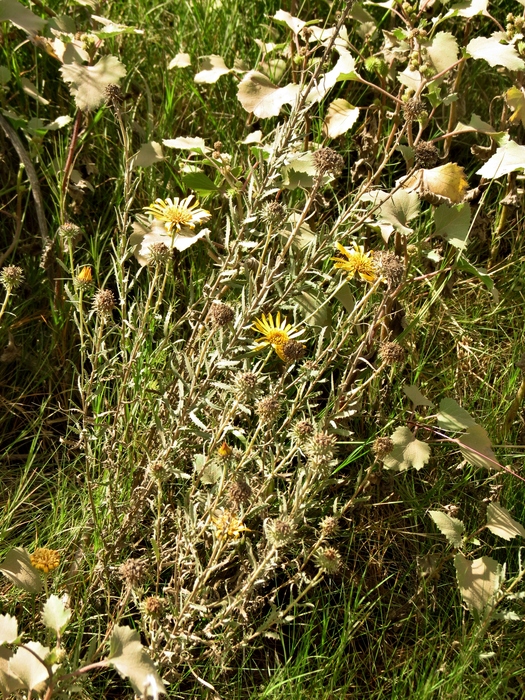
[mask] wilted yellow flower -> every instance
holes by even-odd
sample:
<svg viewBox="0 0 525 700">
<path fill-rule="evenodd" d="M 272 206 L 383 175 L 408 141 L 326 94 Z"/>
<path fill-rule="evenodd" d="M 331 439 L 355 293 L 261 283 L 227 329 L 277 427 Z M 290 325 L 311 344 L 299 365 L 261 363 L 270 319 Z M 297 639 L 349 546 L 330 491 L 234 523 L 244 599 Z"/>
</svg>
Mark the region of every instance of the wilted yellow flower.
<svg viewBox="0 0 525 700">
<path fill-rule="evenodd" d="M 221 510 L 216 513 L 216 515 L 211 518 L 216 534 L 219 539 L 239 539 L 243 531 L 249 531 L 249 529 L 243 525 L 241 520 L 228 510 Z"/>
<path fill-rule="evenodd" d="M 33 567 L 47 574 L 57 568 L 60 562 L 60 556 L 58 551 L 45 548 L 37 548 L 34 553 L 30 556 L 30 560 Z"/>
<path fill-rule="evenodd" d="M 283 351 L 283 346 L 299 336 L 304 332 L 304 329 L 297 329 L 291 324 L 287 323 L 286 319 L 281 320 L 280 312 L 277 312 L 275 322 L 271 313 L 267 315 L 263 314 L 261 319 L 257 319 L 252 328 L 261 333 L 263 337 L 256 339 L 254 349 L 259 350 L 267 346 L 272 346 L 279 357 L 286 362 L 291 360 Z"/>
<path fill-rule="evenodd" d="M 156 199 L 154 203 L 147 207 L 145 207 L 145 211 L 153 214 L 154 218 L 164 223 L 166 229 L 170 234 L 173 230 L 178 231 L 184 228 L 194 229 L 196 224 L 206 221 L 211 216 L 209 212 L 199 207 L 199 202 L 191 203 L 195 196 L 191 195 L 186 198 L 181 200 L 177 198 Z"/>
<path fill-rule="evenodd" d="M 232 454 L 233 450 L 226 442 L 227 441 L 223 441 L 222 445 L 217 450 L 219 457 L 223 458 L 227 458 L 228 457 Z"/>
<path fill-rule="evenodd" d="M 334 268 L 343 270 L 348 274 L 349 280 L 357 274 L 364 280 L 368 282 L 374 282 L 377 278 L 377 270 L 370 252 L 365 252 L 363 247 L 353 242 L 353 246 L 354 250 L 349 250 L 344 247 L 340 243 L 336 243 L 337 248 L 344 258 L 332 258 L 335 263 Z"/>
</svg>

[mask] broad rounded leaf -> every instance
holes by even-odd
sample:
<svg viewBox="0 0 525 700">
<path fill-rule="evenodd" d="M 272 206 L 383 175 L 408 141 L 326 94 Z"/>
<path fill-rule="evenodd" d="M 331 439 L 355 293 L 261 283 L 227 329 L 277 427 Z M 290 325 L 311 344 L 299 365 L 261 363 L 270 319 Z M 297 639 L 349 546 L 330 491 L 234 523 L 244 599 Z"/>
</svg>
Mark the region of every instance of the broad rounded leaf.
<svg viewBox="0 0 525 700">
<path fill-rule="evenodd" d="M 407 223 L 418 216 L 420 211 L 420 200 L 416 191 L 410 192 L 400 189 L 387 198 L 381 206 L 379 210 L 379 214 L 381 219 L 391 224 L 402 233 L 408 234 L 412 232 L 411 228 L 407 226 Z"/>
<path fill-rule="evenodd" d="M 335 138 L 345 133 L 355 124 L 359 116 L 359 108 L 353 106 L 344 99 L 340 98 L 335 100 L 329 105 L 323 126 L 323 130 L 326 135 L 331 138 Z"/>
<path fill-rule="evenodd" d="M 243 107 L 247 112 L 251 113 L 260 118 L 266 118 L 277 116 L 284 104 L 294 104 L 299 93 L 300 85 L 289 84 L 284 87 L 280 88 L 274 85 L 266 76 L 259 72 L 255 71 L 250 71 L 239 84 L 238 89 L 237 96 Z"/>
<path fill-rule="evenodd" d="M 283 22 L 296 34 L 302 30 L 306 23 L 298 18 L 293 16 L 288 12 L 281 9 L 277 11 L 273 18 L 279 22 Z"/>
<path fill-rule="evenodd" d="M 502 66 L 510 70 L 525 70 L 525 63 L 520 57 L 514 46 L 506 43 L 504 45 L 501 41 L 507 41 L 507 35 L 503 32 L 495 32 L 489 37 L 479 37 L 471 40 L 466 48 L 467 53 L 475 59 L 484 59 L 491 66 Z"/>
<path fill-rule="evenodd" d="M 309 152 L 296 154 L 282 169 L 281 173 L 283 186 L 291 190 L 298 188 L 296 187 L 308 188 L 313 186 L 316 181 L 318 176 L 313 153 Z"/>
<path fill-rule="evenodd" d="M 486 14 L 488 5 L 488 0 L 465 0 L 452 6 L 452 10 L 456 12 L 460 16 L 467 18 L 471 18 L 478 14 Z"/>
<path fill-rule="evenodd" d="M 223 75 L 229 74 L 230 70 L 226 65 L 223 58 L 219 55 L 210 55 L 199 58 L 199 72 L 195 75 L 194 80 L 197 83 L 213 84 Z"/>
<path fill-rule="evenodd" d="M 499 178 L 512 172 L 525 169 L 525 146 L 518 144 L 510 139 L 508 142 L 496 150 L 496 153 L 475 173 L 487 179 Z"/>
<path fill-rule="evenodd" d="M 488 505 L 487 512 L 487 523 L 486 527 L 494 534 L 508 541 L 519 535 L 525 538 L 525 528 L 519 523 L 513 519 L 508 510 L 500 506 L 499 502 L 493 502 Z"/>
<path fill-rule="evenodd" d="M 168 65 L 168 69 L 177 68 L 182 68 L 186 67 L 191 66 L 191 58 L 189 54 L 185 53 L 179 53 L 172 59 Z"/>
<path fill-rule="evenodd" d="M 114 56 L 109 55 L 102 58 L 93 66 L 86 66 L 75 63 L 64 65 L 60 68 L 64 81 L 71 85 L 70 89 L 74 97 L 77 107 L 82 110 L 92 110 L 100 106 L 105 99 L 105 90 L 108 85 L 118 85 L 120 81 L 126 74 L 126 70 L 123 64 Z"/>
<path fill-rule="evenodd" d="M 179 137 L 174 139 L 163 139 L 163 145 L 170 148 L 193 151 L 202 154 L 209 152 L 211 149 L 205 145 L 204 139 L 197 137 Z"/>
<path fill-rule="evenodd" d="M 162 680 L 156 670 L 155 666 L 140 642 L 139 634 L 134 630 L 126 626 L 115 626 L 110 641 L 110 653 L 106 660 L 111 665 L 121 674 L 128 678 L 136 693 L 141 696 L 155 682 L 157 693 L 166 693 Z"/>
<path fill-rule="evenodd" d="M 185 175 L 183 179 L 185 186 L 189 189 L 194 191 L 201 196 L 206 196 L 212 193 L 219 191 L 219 188 L 215 184 L 208 176 L 201 172 L 192 172 Z"/>
<path fill-rule="evenodd" d="M 471 426 L 476 425 L 475 421 L 466 410 L 461 407 L 454 399 L 446 398 L 439 403 L 439 411 L 437 415 L 437 419 L 439 426 L 443 429 L 453 431 L 459 431 L 464 430 Z"/>
<path fill-rule="evenodd" d="M 14 548 L 9 551 L 0 567 L 0 571 L 10 579 L 13 584 L 33 594 L 39 593 L 42 587 L 42 580 L 37 570 L 32 566 L 29 555 L 24 549 L 18 548 Z"/>
<path fill-rule="evenodd" d="M 154 141 L 151 141 L 143 144 L 137 154 L 133 157 L 132 164 L 132 168 L 143 167 L 147 167 L 164 160 L 164 157 L 161 144 Z"/>
<path fill-rule="evenodd" d="M 485 556 L 475 560 L 468 560 L 462 553 L 457 553 L 454 559 L 458 584 L 462 598 L 471 612 L 476 611 L 481 614 L 492 601 L 494 595 L 500 588 L 502 581 L 502 569 L 498 562 L 491 558 Z"/>
<path fill-rule="evenodd" d="M 463 167 L 451 162 L 446 164 L 432 169 L 421 169 L 403 180 L 402 187 L 411 191 L 416 191 L 423 195 L 428 193 L 449 201 L 453 204 L 457 204 L 463 201 L 464 196 L 468 186 Z"/>
<path fill-rule="evenodd" d="M 428 513 L 440 531 L 447 539 L 450 544 L 457 548 L 461 546 L 463 539 L 463 534 L 465 530 L 463 522 L 460 520 L 452 517 L 447 514 L 440 511 L 435 511 L 433 510 Z"/>
<path fill-rule="evenodd" d="M 58 634 L 63 630 L 69 621 L 71 616 L 71 610 L 67 608 L 62 599 L 55 595 L 51 595 L 43 606 L 42 619 L 46 626 L 54 630 Z"/>
<path fill-rule="evenodd" d="M 486 431 L 482 426 L 476 424 L 469 427 L 457 440 L 462 454 L 469 464 L 475 467 L 496 470 L 502 470 L 492 449 L 491 442 Z"/>
<path fill-rule="evenodd" d="M 509 120 L 513 124 L 520 121 L 525 127 L 525 95 L 523 88 L 519 88 L 514 86 L 507 90 L 505 97 L 508 106 L 512 109 L 513 113 Z"/>
<path fill-rule="evenodd" d="M 430 449 L 429 445 L 415 438 L 415 437 L 408 427 L 398 427 L 391 436 L 395 448 L 387 455 L 383 459 L 385 468 L 397 471 L 404 471 L 411 467 L 417 470 L 421 469 L 428 461 L 430 457 Z"/>
<path fill-rule="evenodd" d="M 9 662 L 15 651 L 5 648 L 0 648 L 0 692 L 4 697 L 9 696 L 17 690 L 23 688 L 23 684 L 18 677 L 9 672 Z"/>
<path fill-rule="evenodd" d="M 9 672 L 20 679 L 24 685 L 29 691 L 49 678 L 48 670 L 44 662 L 45 658 L 49 655 L 50 649 L 37 642 L 29 641 L 24 644 L 25 648 L 19 647 L 9 661 L 8 666 Z"/>
<path fill-rule="evenodd" d="M 17 639 L 18 635 L 18 624 L 16 618 L 7 614 L 5 615 L 0 615 L 0 644 L 8 643 L 12 643 Z"/>
<path fill-rule="evenodd" d="M 454 64 L 458 60 L 459 50 L 458 44 L 456 39 L 450 32 L 438 32 L 434 37 L 431 43 L 427 48 L 428 53 L 434 66 L 438 73 L 442 72 Z"/>
<path fill-rule="evenodd" d="M 46 21 L 42 19 L 32 12 L 26 7 L 15 0 L 0 0 L 0 22 L 8 21 L 32 35 L 39 33 L 46 26 Z"/>
<path fill-rule="evenodd" d="M 445 204 L 438 206 L 434 213 L 434 219 L 436 228 L 435 233 L 441 236 L 445 239 L 452 245 L 462 251 L 467 245 L 471 214 L 470 205 L 466 203 L 450 207 Z"/>
<path fill-rule="evenodd" d="M 434 404 L 427 398 L 420 391 L 417 386 L 413 385 L 404 385 L 402 388 L 406 396 L 411 400 L 415 407 L 420 406 L 427 406 L 432 407 Z"/>
</svg>

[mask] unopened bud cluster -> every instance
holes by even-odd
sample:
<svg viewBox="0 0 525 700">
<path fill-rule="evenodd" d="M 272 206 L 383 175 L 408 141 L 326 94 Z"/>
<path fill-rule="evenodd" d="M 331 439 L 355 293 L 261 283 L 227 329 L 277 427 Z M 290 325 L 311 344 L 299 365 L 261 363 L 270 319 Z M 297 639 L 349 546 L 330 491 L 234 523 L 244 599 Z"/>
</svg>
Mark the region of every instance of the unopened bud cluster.
<svg viewBox="0 0 525 700">
<path fill-rule="evenodd" d="M 311 421 L 304 419 L 295 423 L 292 429 L 293 436 L 294 436 L 299 446 L 302 447 L 306 444 L 314 432 L 314 427 Z"/>
<path fill-rule="evenodd" d="M 151 245 L 149 249 L 148 264 L 152 267 L 160 267 L 166 265 L 170 260 L 172 255 L 172 251 L 162 242 L 158 242 Z"/>
<path fill-rule="evenodd" d="M 21 267 L 10 265 L 1 269 L 0 276 L 0 282 L 8 292 L 10 292 L 18 288 L 22 283 L 24 279 L 24 273 Z"/>
<path fill-rule="evenodd" d="M 321 534 L 324 538 L 328 538 L 336 536 L 340 532 L 339 520 L 336 516 L 326 516 L 321 520 L 320 525 Z"/>
<path fill-rule="evenodd" d="M 334 457 L 337 444 L 337 440 L 335 436 L 324 431 L 320 431 L 311 436 L 302 449 L 308 458 L 308 464 L 316 469 L 322 469 L 330 464 Z"/>
<path fill-rule="evenodd" d="M 297 527 L 294 521 L 287 517 L 283 517 L 281 518 L 264 520 L 264 529 L 266 538 L 271 546 L 278 548 L 283 547 L 291 543 L 295 538 L 297 530 Z"/>
<path fill-rule="evenodd" d="M 66 222 L 58 228 L 58 233 L 62 236 L 67 240 L 74 240 L 82 234 L 82 231 L 80 227 L 70 222 Z"/>
<path fill-rule="evenodd" d="M 258 375 L 252 372 L 244 372 L 239 374 L 235 378 L 235 385 L 238 395 L 241 400 L 248 400 L 254 398 L 258 392 L 259 380 Z"/>
<path fill-rule="evenodd" d="M 324 547 L 319 549 L 315 557 L 315 560 L 317 565 L 323 573 L 332 574 L 332 575 L 338 572 L 341 567 L 341 557 L 338 551 L 332 547 Z"/>
<path fill-rule="evenodd" d="M 509 40 L 513 39 L 516 34 L 522 34 L 524 26 L 525 20 L 521 17 L 515 17 L 512 13 L 508 13 L 506 19 L 506 28 L 507 36 Z"/>
</svg>

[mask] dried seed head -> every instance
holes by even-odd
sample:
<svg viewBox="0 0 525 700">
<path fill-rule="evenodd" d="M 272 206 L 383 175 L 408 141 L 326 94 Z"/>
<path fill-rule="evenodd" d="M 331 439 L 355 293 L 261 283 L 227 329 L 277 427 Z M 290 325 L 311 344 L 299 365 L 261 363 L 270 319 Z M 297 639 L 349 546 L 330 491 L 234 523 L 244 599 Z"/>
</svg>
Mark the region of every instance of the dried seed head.
<svg viewBox="0 0 525 700">
<path fill-rule="evenodd" d="M 120 576 L 125 583 L 132 588 L 140 586 L 144 582 L 146 574 L 146 568 L 144 562 L 137 559 L 130 558 L 119 567 L 119 572 Z"/>
<path fill-rule="evenodd" d="M 216 141 L 213 145 L 213 149 L 216 151 L 220 153 L 223 145 L 221 141 Z"/>
<path fill-rule="evenodd" d="M 58 233 L 66 239 L 69 240 L 73 240 L 82 235 L 82 231 L 80 227 L 70 222 L 66 222 L 58 228 Z"/>
<path fill-rule="evenodd" d="M 34 553 L 30 557 L 30 561 L 33 567 L 47 574 L 56 569 L 60 562 L 60 555 L 58 551 L 46 548 L 37 548 Z"/>
<path fill-rule="evenodd" d="M 330 434 L 325 431 L 321 431 L 314 434 L 307 442 L 303 449 L 306 455 L 310 458 L 324 462 L 329 462 L 334 456 L 337 440 L 335 436 Z"/>
<path fill-rule="evenodd" d="M 92 288 L 93 284 L 93 280 L 91 267 L 86 266 L 74 277 L 73 281 L 75 288 L 82 292 L 88 292 Z"/>
<path fill-rule="evenodd" d="M 259 379 L 258 375 L 252 372 L 245 372 L 238 374 L 235 378 L 235 383 L 240 399 L 248 399 L 253 398 L 256 394 L 258 389 Z"/>
<path fill-rule="evenodd" d="M 422 115 L 425 110 L 423 102 L 417 98 L 409 98 L 403 108 L 405 120 L 408 122 L 412 122 L 418 119 L 418 117 Z"/>
<path fill-rule="evenodd" d="M 313 158 L 315 166 L 319 175 L 323 175 L 327 173 L 333 174 L 334 176 L 338 176 L 342 173 L 345 163 L 342 156 L 331 148 L 321 148 L 313 153 Z"/>
<path fill-rule="evenodd" d="M 382 360 L 388 365 L 404 362 L 406 358 L 406 351 L 400 344 L 394 341 L 386 341 L 380 344 L 379 354 Z"/>
<path fill-rule="evenodd" d="M 292 339 L 285 343 L 280 347 L 282 354 L 287 362 L 292 362 L 296 361 L 300 359 L 305 355 L 306 351 L 306 346 L 302 343 L 301 343 Z"/>
<path fill-rule="evenodd" d="M 153 267 L 160 267 L 166 265 L 170 260 L 172 255 L 172 251 L 163 242 L 158 242 L 151 245 L 149 249 L 149 253 L 148 264 Z"/>
<path fill-rule="evenodd" d="M 105 90 L 105 94 L 106 104 L 111 104 L 114 106 L 118 106 L 123 102 L 124 98 L 121 88 L 115 84 L 111 84 L 106 86 Z"/>
<path fill-rule="evenodd" d="M 101 317 L 106 318 L 110 316 L 116 305 L 115 297 L 112 291 L 107 289 L 100 290 L 94 295 L 92 305 L 95 312 Z"/>
<path fill-rule="evenodd" d="M 163 462 L 156 461 L 149 464 L 147 468 L 147 472 L 153 480 L 160 482 L 164 480 L 168 475 L 168 474 Z"/>
<path fill-rule="evenodd" d="M 286 209 L 281 203 L 274 201 L 265 204 L 262 209 L 261 218 L 269 224 L 281 224 L 285 222 L 287 213 Z"/>
<path fill-rule="evenodd" d="M 334 574 L 338 572 L 341 567 L 341 557 L 338 551 L 332 547 L 319 548 L 316 557 L 316 563 L 322 572 L 329 574 Z"/>
<path fill-rule="evenodd" d="M 277 548 L 286 546 L 295 539 L 297 528 L 295 522 L 288 518 L 280 518 L 276 519 L 266 519 L 264 523 L 264 528 L 266 537 L 270 545 Z"/>
<path fill-rule="evenodd" d="M 268 396 L 257 402 L 255 411 L 263 423 L 268 423 L 273 422 L 277 417 L 281 410 L 281 403 L 276 396 Z"/>
<path fill-rule="evenodd" d="M 306 419 L 304 419 L 297 422 L 293 427 L 292 432 L 296 439 L 299 446 L 303 446 L 310 437 L 314 431 L 314 427 L 310 421 Z"/>
<path fill-rule="evenodd" d="M 243 478 L 239 478 L 230 485 L 228 492 L 228 499 L 234 509 L 238 510 L 240 506 L 244 506 L 249 504 L 252 493 L 252 491 L 248 483 Z"/>
<path fill-rule="evenodd" d="M 321 520 L 320 525 L 321 533 L 323 537 L 328 538 L 336 536 L 340 532 L 339 520 L 336 516 L 327 516 Z"/>
<path fill-rule="evenodd" d="M 389 251 L 377 251 L 373 253 L 374 262 L 379 272 L 390 288 L 397 288 L 403 279 L 405 268 L 403 261 L 393 253 Z"/>
<path fill-rule="evenodd" d="M 160 598 L 156 596 L 151 596 L 146 598 L 144 602 L 144 612 L 151 617 L 159 617 L 162 613 L 164 609 L 165 603 L 164 599 Z"/>
<path fill-rule="evenodd" d="M 439 150 L 431 143 L 423 141 L 420 141 L 415 149 L 415 164 L 422 168 L 433 168 L 439 161 Z"/>
<path fill-rule="evenodd" d="M 24 273 L 21 267 L 10 265 L 2 268 L 0 275 L 0 282 L 8 292 L 10 292 L 18 288 L 22 283 L 24 279 Z"/>
<path fill-rule="evenodd" d="M 372 451 L 378 459 L 382 459 L 392 452 L 394 448 L 394 443 L 390 437 L 378 437 L 374 442 L 372 447 Z"/>
<path fill-rule="evenodd" d="M 209 317 L 215 327 L 223 327 L 230 323 L 234 318 L 235 315 L 233 309 L 229 306 L 220 302 L 214 302 L 211 306 L 209 313 Z"/>
</svg>

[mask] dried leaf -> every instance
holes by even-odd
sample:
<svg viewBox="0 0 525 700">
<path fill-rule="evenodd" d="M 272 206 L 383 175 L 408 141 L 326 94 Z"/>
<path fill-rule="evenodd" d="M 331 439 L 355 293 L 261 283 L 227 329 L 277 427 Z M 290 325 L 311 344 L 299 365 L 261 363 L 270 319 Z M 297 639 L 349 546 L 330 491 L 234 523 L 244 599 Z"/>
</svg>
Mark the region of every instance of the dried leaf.
<svg viewBox="0 0 525 700">
<path fill-rule="evenodd" d="M 29 641 L 24 644 L 25 648 L 19 647 L 9 661 L 8 666 L 8 671 L 19 679 L 28 690 L 31 690 L 49 678 L 48 670 L 44 662 L 45 658 L 49 655 L 50 649 L 37 642 Z"/>
<path fill-rule="evenodd" d="M 199 72 L 195 75 L 194 80 L 197 83 L 213 84 L 223 75 L 227 74 L 230 72 L 225 63 L 223 58 L 219 55 L 210 55 L 199 58 Z"/>
<path fill-rule="evenodd" d="M 237 95 L 239 100 L 246 111 L 260 118 L 266 118 L 277 116 L 284 104 L 294 104 L 297 98 L 300 89 L 299 85 L 289 84 L 284 87 L 280 88 L 274 85 L 266 76 L 259 72 L 255 71 L 250 71 L 239 84 Z"/>
<path fill-rule="evenodd" d="M 450 201 L 450 203 L 455 204 L 462 202 L 468 185 L 464 172 L 463 167 L 451 162 L 441 166 L 430 169 L 421 169 L 412 175 L 404 179 L 402 187 L 410 191 L 418 191 L 422 196 L 429 193 Z"/>
<path fill-rule="evenodd" d="M 489 37 L 478 37 L 470 41 L 466 48 L 467 53 L 474 59 L 484 59 L 491 66 L 502 66 L 510 70 L 525 70 L 525 62 L 520 58 L 518 53 L 513 45 L 507 43 L 503 44 L 502 41 L 508 41 L 506 33 L 501 31 L 496 31 Z"/>
<path fill-rule="evenodd" d="M 421 469 L 428 461 L 430 457 L 430 449 L 429 445 L 415 438 L 408 427 L 400 427 L 395 430 L 391 437 L 394 444 L 394 448 L 383 460 L 385 468 L 397 471 L 404 471 L 413 466 L 417 470 Z"/>
<path fill-rule="evenodd" d="M 452 517 L 447 514 L 440 511 L 435 511 L 433 510 L 428 513 L 440 531 L 447 539 L 450 544 L 457 548 L 461 546 L 465 529 L 463 522 L 460 520 Z"/>
<path fill-rule="evenodd" d="M 116 669 L 119 673 L 128 678 L 137 695 L 142 696 L 149 686 L 154 682 L 159 693 L 166 693 L 162 680 L 156 670 L 155 666 L 140 642 L 140 638 L 138 632 L 126 626 L 115 626 L 110 641 L 110 653 L 105 661 Z"/>
<path fill-rule="evenodd" d="M 345 133 L 355 124 L 359 116 L 359 108 L 353 106 L 344 99 L 339 98 L 335 100 L 329 105 L 323 126 L 323 133 L 330 138 L 335 138 Z"/>
<path fill-rule="evenodd" d="M 437 207 L 434 213 L 434 219 L 436 228 L 435 233 L 441 236 L 445 239 L 452 245 L 460 250 L 464 250 L 467 246 L 467 242 L 470 225 L 470 220 L 471 214 L 470 205 L 465 203 L 454 207 L 450 207 L 445 204 Z"/>
<path fill-rule="evenodd" d="M 427 406 L 432 407 L 434 404 L 421 393 L 417 386 L 413 385 L 404 385 L 402 388 L 406 396 L 411 400 L 415 407 L 420 406 Z"/>
<path fill-rule="evenodd" d="M 486 527 L 494 534 L 508 541 L 519 535 L 525 538 L 525 528 L 519 523 L 513 519 L 508 510 L 500 506 L 499 502 L 493 502 L 488 505 L 487 512 L 487 523 Z"/>
<path fill-rule="evenodd" d="M 9 21 L 16 26 L 24 30 L 29 34 L 34 35 L 42 31 L 46 24 L 46 21 L 42 19 L 32 12 L 26 7 L 15 0 L 0 0 L 0 22 Z"/>
<path fill-rule="evenodd" d="M 520 145 L 509 139 L 504 145 L 497 149 L 495 154 L 475 173 L 487 179 L 496 179 L 515 171 L 525 169 L 525 146 Z"/>
<path fill-rule="evenodd" d="M 82 110 L 90 110 L 95 109 L 101 105 L 105 98 L 105 90 L 108 85 L 118 85 L 120 81 L 126 74 L 126 70 L 123 64 L 114 56 L 109 55 L 103 57 L 93 66 L 86 66 L 75 63 L 64 65 L 60 68 L 64 81 L 71 85 L 70 89 L 75 99 L 76 106 Z"/>
<path fill-rule="evenodd" d="M 456 39 L 450 32 L 438 32 L 434 37 L 431 43 L 426 49 L 436 70 L 439 73 L 445 70 L 457 62 L 459 54 L 459 47 Z"/>
<path fill-rule="evenodd" d="M 492 600 L 494 595 L 499 589 L 503 579 L 501 566 L 494 559 L 485 556 L 472 561 L 467 559 L 462 553 L 457 553 L 454 559 L 458 584 L 462 598 L 471 612 L 483 613 Z"/>
<path fill-rule="evenodd" d="M 63 630 L 69 621 L 71 616 L 71 610 L 67 607 L 62 599 L 55 595 L 51 595 L 44 605 L 42 613 L 42 619 L 46 627 L 53 629 L 58 634 Z"/>
<path fill-rule="evenodd" d="M 177 68 L 182 68 L 191 66 L 191 58 L 189 54 L 185 53 L 179 53 L 172 59 L 168 65 L 168 69 Z"/>
<path fill-rule="evenodd" d="M 42 587 L 42 581 L 38 572 L 31 564 L 29 554 L 23 548 L 13 548 L 8 552 L 4 561 L 0 566 L 0 571 L 10 579 L 13 584 L 33 594 L 39 593 Z"/>
</svg>

